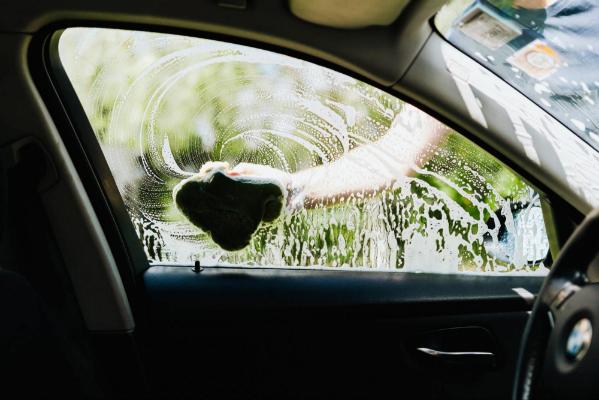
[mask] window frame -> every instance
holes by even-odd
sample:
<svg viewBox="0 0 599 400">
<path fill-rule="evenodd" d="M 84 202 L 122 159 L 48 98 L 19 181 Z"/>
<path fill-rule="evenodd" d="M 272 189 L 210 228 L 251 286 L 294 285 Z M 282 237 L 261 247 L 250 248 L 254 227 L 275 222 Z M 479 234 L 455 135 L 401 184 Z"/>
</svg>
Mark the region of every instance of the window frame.
<svg viewBox="0 0 599 400">
<path fill-rule="evenodd" d="M 92 127 L 59 59 L 58 44 L 63 31 L 70 27 L 108 28 L 153 32 L 216 40 L 243 45 L 274 52 L 307 61 L 347 75 L 368 84 L 416 107 L 454 130 L 497 159 L 539 193 L 543 207 L 545 223 L 550 245 L 550 252 L 554 259 L 560 246 L 557 239 L 553 205 L 564 202 L 557 196 L 523 170 L 515 166 L 498 151 L 466 129 L 392 87 L 385 87 L 365 77 L 332 63 L 285 48 L 264 43 L 221 34 L 144 25 L 95 23 L 65 24 L 51 27 L 35 36 L 29 51 L 29 60 L 36 82 L 47 102 L 55 111 L 52 115 L 62 114 L 56 121 L 65 129 L 60 129 L 68 151 L 82 177 L 86 191 L 90 197 L 117 261 L 121 274 L 128 276 L 126 290 L 134 290 L 140 275 L 151 266 L 144 253 L 142 245 L 130 219 L 109 167 L 99 145 Z M 383 271 L 369 271 L 369 273 L 387 273 Z M 292 267 L 278 269 L 293 269 Z"/>
</svg>

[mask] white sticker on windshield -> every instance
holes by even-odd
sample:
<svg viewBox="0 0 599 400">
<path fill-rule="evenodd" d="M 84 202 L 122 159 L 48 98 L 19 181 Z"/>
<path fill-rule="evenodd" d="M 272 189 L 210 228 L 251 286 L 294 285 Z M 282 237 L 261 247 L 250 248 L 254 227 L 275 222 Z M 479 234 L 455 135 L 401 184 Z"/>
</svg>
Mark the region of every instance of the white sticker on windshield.
<svg viewBox="0 0 599 400">
<path fill-rule="evenodd" d="M 547 44 L 537 39 L 513 54 L 507 61 L 533 78 L 540 80 L 547 78 L 558 70 L 560 63 L 560 58 L 557 52 Z"/>
<path fill-rule="evenodd" d="M 477 42 L 492 50 L 498 49 L 516 37 L 520 35 L 520 31 L 515 29 L 489 14 L 480 9 L 476 8 L 462 19 L 459 24 L 459 28 L 463 33 Z"/>
</svg>

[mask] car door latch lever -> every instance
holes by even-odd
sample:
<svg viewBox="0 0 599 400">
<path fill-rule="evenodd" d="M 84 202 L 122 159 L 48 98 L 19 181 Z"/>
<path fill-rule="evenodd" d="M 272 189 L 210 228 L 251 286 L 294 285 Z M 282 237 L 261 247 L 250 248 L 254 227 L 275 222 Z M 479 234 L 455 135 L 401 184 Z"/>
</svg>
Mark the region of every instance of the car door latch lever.
<svg viewBox="0 0 599 400">
<path fill-rule="evenodd" d="M 420 353 L 425 355 L 428 359 L 435 360 L 442 364 L 450 364 L 470 367 L 475 366 L 494 367 L 496 358 L 495 354 L 491 352 L 477 351 L 442 351 L 424 347 L 418 347 L 416 350 Z"/>
</svg>

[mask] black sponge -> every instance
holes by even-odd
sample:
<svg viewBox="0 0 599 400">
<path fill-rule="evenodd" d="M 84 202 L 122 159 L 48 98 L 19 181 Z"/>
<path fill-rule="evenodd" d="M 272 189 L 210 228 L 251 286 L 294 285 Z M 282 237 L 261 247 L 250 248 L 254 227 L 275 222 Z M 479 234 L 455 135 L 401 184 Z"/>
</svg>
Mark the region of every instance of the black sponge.
<svg viewBox="0 0 599 400">
<path fill-rule="evenodd" d="M 193 224 L 211 235 L 212 239 L 222 248 L 229 251 L 241 249 L 248 245 L 254 232 L 258 227 L 261 221 L 271 222 L 280 216 L 285 201 L 281 186 L 268 180 L 237 176 L 233 177 L 228 176 L 225 172 L 218 170 L 203 176 L 193 177 L 182 182 L 175 188 L 173 197 L 178 208 L 187 219 Z"/>
</svg>

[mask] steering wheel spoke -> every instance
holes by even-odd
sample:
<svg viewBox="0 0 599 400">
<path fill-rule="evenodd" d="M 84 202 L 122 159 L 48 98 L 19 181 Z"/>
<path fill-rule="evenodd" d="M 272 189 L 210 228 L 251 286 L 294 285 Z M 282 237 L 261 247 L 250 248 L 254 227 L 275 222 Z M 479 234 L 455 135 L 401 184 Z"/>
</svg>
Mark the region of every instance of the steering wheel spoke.
<svg viewBox="0 0 599 400">
<path fill-rule="evenodd" d="M 518 362 L 516 379 L 514 389 L 514 400 L 535 400 L 539 398 L 572 399 L 596 399 L 599 392 L 599 380 L 596 373 L 599 365 L 599 339 L 593 341 L 593 330 L 599 331 L 599 286 L 599 284 L 589 284 L 586 277 L 586 270 L 598 253 L 596 243 L 599 236 L 599 210 L 594 210 L 575 231 L 562 250 L 545 282 L 535 303 L 525 330 Z"/>
<path fill-rule="evenodd" d="M 578 278 L 578 273 L 576 277 L 567 279 L 554 279 L 551 283 L 551 287 L 547 287 L 541 300 L 548 307 L 554 321 L 556 318 L 562 308 L 570 298 L 584 287 L 584 280 Z"/>
</svg>

